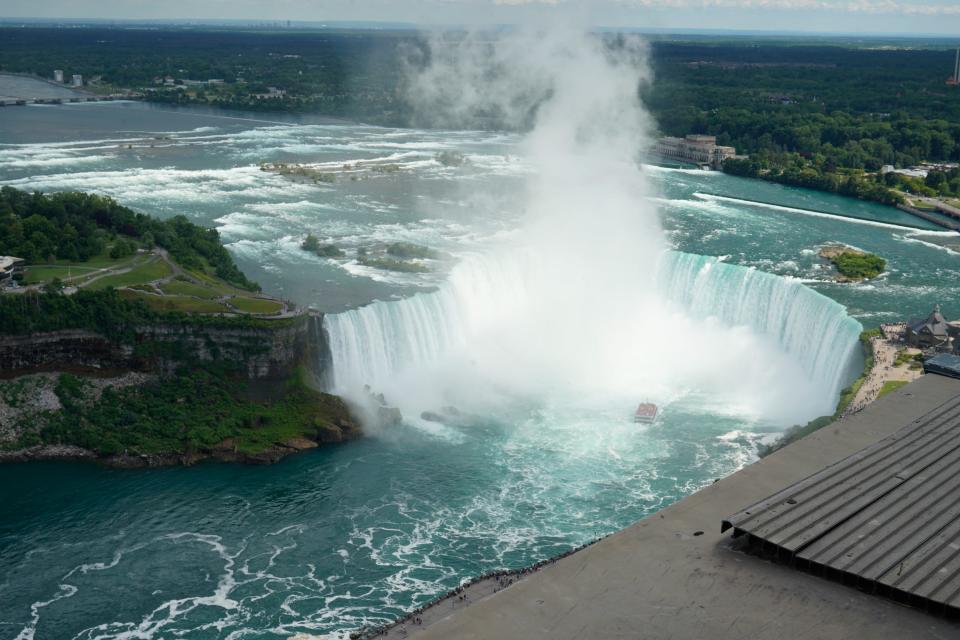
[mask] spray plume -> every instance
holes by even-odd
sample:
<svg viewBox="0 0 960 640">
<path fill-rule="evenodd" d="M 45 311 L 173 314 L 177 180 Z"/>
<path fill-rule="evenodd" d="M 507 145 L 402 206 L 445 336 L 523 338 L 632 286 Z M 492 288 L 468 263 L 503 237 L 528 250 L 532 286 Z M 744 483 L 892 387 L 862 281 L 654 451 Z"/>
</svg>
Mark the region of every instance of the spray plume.
<svg viewBox="0 0 960 640">
<path fill-rule="evenodd" d="M 663 403 L 692 392 L 728 409 L 783 423 L 828 412 L 840 375 L 821 380 L 778 343 L 784 327 L 762 327 L 769 332 L 761 336 L 750 326 L 728 326 L 714 309 L 691 309 L 675 302 L 677 278 L 664 277 L 662 266 L 668 250 L 650 194 L 651 188 L 636 158 L 649 139 L 650 122 L 637 94 L 647 78 L 646 49 L 639 39 L 608 40 L 564 28 L 449 40 L 434 39 L 428 61 L 410 81 L 411 101 L 436 124 L 455 127 L 489 124 L 528 129 L 520 148 L 534 170 L 526 185 L 523 222 L 517 241 L 493 254 L 458 265 L 440 291 L 390 303 L 379 303 L 328 319 L 338 392 L 349 395 L 368 383 L 412 419 L 422 411 L 451 404 L 486 414 L 518 400 L 596 406 L 622 405 L 625 417 L 636 400 L 651 399 Z M 739 269 L 711 262 L 700 269 Z M 789 307 L 790 313 L 811 305 L 804 301 Z M 720 306 L 729 301 L 701 296 Z M 778 318 L 782 311 L 757 309 Z"/>
</svg>

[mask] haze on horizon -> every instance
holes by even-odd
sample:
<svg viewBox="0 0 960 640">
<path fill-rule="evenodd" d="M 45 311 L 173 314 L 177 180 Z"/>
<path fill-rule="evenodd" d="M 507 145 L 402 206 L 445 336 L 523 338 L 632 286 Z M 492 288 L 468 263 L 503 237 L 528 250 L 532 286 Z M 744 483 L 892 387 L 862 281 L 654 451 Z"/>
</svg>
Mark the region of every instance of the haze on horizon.
<svg viewBox="0 0 960 640">
<path fill-rule="evenodd" d="M 380 22 L 425 25 L 534 24 L 572 15 L 581 23 L 601 27 L 661 30 L 728 30 L 854 34 L 959 35 L 956 28 L 960 15 L 960 4 L 952 0 L 590 0 L 578 2 L 574 0 L 323 0 L 277 0 L 268 4 L 258 0 L 171 0 L 161 3 L 143 0 L 8 0 L 0 10 L 0 18 L 128 20 L 208 20 L 352 22 Z"/>
</svg>

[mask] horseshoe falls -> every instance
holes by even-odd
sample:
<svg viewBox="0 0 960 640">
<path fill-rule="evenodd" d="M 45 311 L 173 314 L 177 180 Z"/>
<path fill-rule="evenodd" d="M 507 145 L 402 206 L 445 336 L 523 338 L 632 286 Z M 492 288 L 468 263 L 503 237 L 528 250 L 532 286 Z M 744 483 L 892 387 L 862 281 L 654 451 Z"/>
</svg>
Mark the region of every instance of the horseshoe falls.
<svg viewBox="0 0 960 640">
<path fill-rule="evenodd" d="M 854 374 L 860 323 L 848 316 L 843 306 L 794 280 L 723 262 L 711 257 L 668 251 L 658 261 L 654 295 L 638 295 L 636 306 L 615 305 L 614 316 L 602 308 L 576 310 L 562 305 L 543 314 L 536 303 L 535 258 L 479 259 L 462 263 L 436 292 L 418 294 L 400 301 L 380 302 L 325 318 L 332 359 L 332 390 L 362 402 L 366 385 L 411 417 L 451 404 L 487 413 L 522 396 L 535 401 L 570 395 L 623 404 L 625 419 L 632 399 L 651 398 L 665 404 L 693 397 L 713 407 L 783 426 L 831 413 L 841 389 Z M 551 335 L 574 342 L 549 342 Z M 509 382 L 510 393 L 496 393 Z"/>
<path fill-rule="evenodd" d="M 754 268 L 727 264 L 712 257 L 671 251 L 666 257 L 664 267 L 660 272 L 662 289 L 672 300 L 690 312 L 717 317 L 730 326 L 745 326 L 757 333 L 773 338 L 781 349 L 799 362 L 811 380 L 820 381 L 830 398 L 835 398 L 839 390 L 855 375 L 857 346 L 862 325 L 848 315 L 843 305 L 809 288 L 798 280 L 769 274 Z"/>
</svg>

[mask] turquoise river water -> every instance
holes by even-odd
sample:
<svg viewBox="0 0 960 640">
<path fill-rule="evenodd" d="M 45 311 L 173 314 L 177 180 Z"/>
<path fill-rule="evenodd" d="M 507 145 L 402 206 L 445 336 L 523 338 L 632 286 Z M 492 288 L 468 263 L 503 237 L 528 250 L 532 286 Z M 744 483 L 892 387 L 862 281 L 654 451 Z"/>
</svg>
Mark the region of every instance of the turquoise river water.
<svg viewBox="0 0 960 640">
<path fill-rule="evenodd" d="M 0 639 L 285 638 L 297 632 L 336 635 L 393 618 L 473 576 L 496 568 L 525 566 L 622 528 L 752 461 L 759 442 L 784 428 L 829 412 L 858 365 L 856 339 L 861 327 L 921 314 L 940 302 L 949 318 L 960 314 L 960 267 L 953 237 L 888 207 L 707 172 L 643 165 L 654 190 L 637 207 L 660 217 L 667 250 L 655 259 L 655 312 L 631 317 L 622 300 L 603 301 L 570 317 L 561 286 L 549 309 L 524 307 L 539 277 L 518 239 L 525 182 L 531 172 L 514 135 L 389 129 L 316 119 L 165 109 L 130 102 L 11 108 L 0 114 L 0 184 L 26 189 L 97 191 L 155 216 L 183 215 L 218 229 L 241 268 L 266 290 L 325 312 L 333 357 L 332 389 L 348 395 L 367 383 L 403 410 L 404 425 L 372 430 L 369 438 L 292 457 L 269 468 L 205 463 L 192 468 L 122 471 L 66 462 L 0 466 Z M 888 271 L 870 283 L 836 285 L 816 251 L 825 242 L 843 242 L 886 257 Z M 426 245 L 445 253 L 426 274 L 391 273 L 357 264 L 356 249 L 402 240 Z M 302 184 L 260 169 L 259 162 L 310 162 L 337 176 L 334 184 Z M 298 244 L 309 231 L 346 249 L 346 258 L 329 261 L 301 251 Z M 661 405 L 662 418 L 648 427 L 630 422 L 631 407 L 646 397 Z M 445 425 L 419 416 L 451 403 L 461 409 L 461 419 Z M 463 166 L 446 166 L 436 158 L 444 150 L 465 154 Z M 551 322 L 515 329 L 529 318 Z M 504 342 L 490 338 L 515 330 Z"/>
</svg>

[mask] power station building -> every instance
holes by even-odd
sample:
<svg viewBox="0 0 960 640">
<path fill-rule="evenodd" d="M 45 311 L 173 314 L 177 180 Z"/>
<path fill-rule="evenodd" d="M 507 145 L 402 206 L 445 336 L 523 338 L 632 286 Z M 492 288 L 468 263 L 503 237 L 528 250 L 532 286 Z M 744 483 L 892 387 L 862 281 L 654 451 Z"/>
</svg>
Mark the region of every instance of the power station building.
<svg viewBox="0 0 960 640">
<path fill-rule="evenodd" d="M 64 71 L 59 69 L 53 71 L 54 81 L 58 83 L 64 83 Z"/>
<path fill-rule="evenodd" d="M 704 135 L 688 135 L 684 138 L 670 137 L 660 138 L 655 146 L 655 152 L 663 158 L 677 160 L 715 169 L 721 169 L 724 161 L 729 158 L 735 157 L 737 150 L 733 147 L 716 145 L 716 136 Z"/>
<path fill-rule="evenodd" d="M 72 74 L 72 80 L 71 85 L 74 87 L 82 87 L 83 83 L 82 74 Z"/>
</svg>

